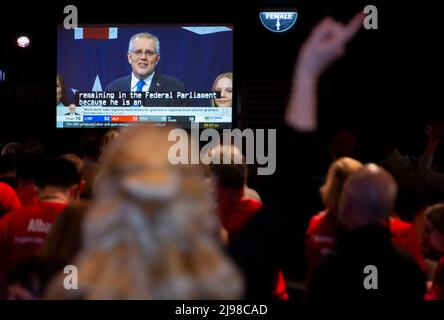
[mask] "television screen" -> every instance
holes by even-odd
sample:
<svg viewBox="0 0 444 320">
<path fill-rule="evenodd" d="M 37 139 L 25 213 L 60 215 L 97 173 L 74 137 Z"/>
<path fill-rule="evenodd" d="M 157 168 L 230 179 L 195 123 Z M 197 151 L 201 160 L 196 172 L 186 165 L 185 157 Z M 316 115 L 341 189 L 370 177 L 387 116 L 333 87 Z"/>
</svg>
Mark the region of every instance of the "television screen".
<svg viewBox="0 0 444 320">
<path fill-rule="evenodd" d="M 105 128 L 130 125 L 141 122 L 162 125 L 173 123 L 181 127 L 189 128 L 192 122 L 198 123 L 200 127 L 231 128 L 233 116 L 234 99 L 233 94 L 233 26 L 228 25 L 90 25 L 68 30 L 59 25 L 57 33 L 57 95 L 56 128 Z"/>
</svg>

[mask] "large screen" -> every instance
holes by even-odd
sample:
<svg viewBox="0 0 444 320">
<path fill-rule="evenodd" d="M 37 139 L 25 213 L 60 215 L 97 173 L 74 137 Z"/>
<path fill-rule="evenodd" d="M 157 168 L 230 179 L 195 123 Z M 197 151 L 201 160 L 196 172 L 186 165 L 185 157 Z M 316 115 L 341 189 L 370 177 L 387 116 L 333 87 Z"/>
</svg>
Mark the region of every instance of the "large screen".
<svg viewBox="0 0 444 320">
<path fill-rule="evenodd" d="M 159 125 L 173 123 L 186 128 L 193 122 L 198 123 L 200 127 L 231 128 L 232 123 L 234 102 L 233 91 L 233 26 L 228 25 L 90 25 L 68 30 L 59 25 L 57 35 L 57 95 L 56 128 L 105 128 L 130 125 L 141 122 Z"/>
</svg>

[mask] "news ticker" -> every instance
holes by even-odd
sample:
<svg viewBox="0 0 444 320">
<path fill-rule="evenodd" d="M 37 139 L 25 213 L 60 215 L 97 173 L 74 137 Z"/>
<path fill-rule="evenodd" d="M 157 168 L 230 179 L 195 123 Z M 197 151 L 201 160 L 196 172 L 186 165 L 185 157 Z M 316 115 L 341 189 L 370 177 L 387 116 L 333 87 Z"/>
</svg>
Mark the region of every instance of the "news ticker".
<svg viewBox="0 0 444 320">
<path fill-rule="evenodd" d="M 98 123 L 70 122 L 64 122 L 57 126 L 57 128 L 81 128 L 90 129 L 107 128 L 124 127 L 128 127 L 135 124 L 133 123 L 127 123 L 123 122 L 113 123 Z M 210 129 L 208 128 L 217 129 L 232 129 L 232 123 L 198 123 L 200 129 Z M 151 122 L 148 124 L 155 126 L 165 126 L 173 124 L 175 122 Z M 183 122 L 178 124 L 178 127 L 185 129 L 191 129 L 191 122 Z"/>
<path fill-rule="evenodd" d="M 111 108 L 93 107 L 77 107 L 73 110 L 58 107 L 57 112 L 57 128 L 76 127 L 102 127 L 125 126 L 137 123 L 177 123 L 183 126 L 192 122 L 199 123 L 201 127 L 227 128 L 231 127 L 232 119 L 232 108 L 215 107 L 205 108 L 181 107 L 115 107 Z"/>
</svg>

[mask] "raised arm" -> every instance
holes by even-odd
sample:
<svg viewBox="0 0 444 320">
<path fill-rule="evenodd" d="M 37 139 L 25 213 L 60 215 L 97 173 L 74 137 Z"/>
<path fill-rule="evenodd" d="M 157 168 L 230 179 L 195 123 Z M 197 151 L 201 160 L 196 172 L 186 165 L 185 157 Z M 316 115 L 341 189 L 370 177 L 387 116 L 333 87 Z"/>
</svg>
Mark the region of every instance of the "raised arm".
<svg viewBox="0 0 444 320">
<path fill-rule="evenodd" d="M 317 141 L 315 132 L 317 128 L 316 112 L 316 88 L 318 79 L 322 72 L 335 60 L 344 53 L 346 43 L 356 34 L 361 24 L 363 17 L 360 13 L 346 25 L 336 22 L 330 18 L 325 19 L 317 25 L 303 45 L 296 61 L 291 93 L 285 116 L 285 126 L 278 132 L 278 160 L 276 173 L 270 179 L 263 198 L 265 206 L 229 245 L 229 252 L 244 274 L 247 286 L 245 297 L 257 299 L 269 298 L 274 288 L 277 271 L 285 265 L 289 257 L 303 258 L 303 244 L 305 229 L 303 222 L 309 201 L 309 188 Z M 304 152 L 304 156 L 295 156 L 295 152 Z"/>
<path fill-rule="evenodd" d="M 291 127 L 300 131 L 308 132 L 316 130 L 317 126 L 316 89 L 318 79 L 322 72 L 336 60 L 344 54 L 346 45 L 349 41 L 358 31 L 361 27 L 364 15 L 360 12 L 346 24 L 335 21 L 329 17 L 322 20 L 313 30 L 301 48 L 295 67 L 290 97 L 285 115 L 285 122 Z"/>
<path fill-rule="evenodd" d="M 433 170 L 432 166 L 434 153 L 436 148 L 439 143 L 444 137 L 444 124 L 439 123 L 426 128 L 426 133 L 428 137 L 428 142 L 426 147 L 421 157 L 420 157 L 417 169 L 417 172 L 422 175 L 425 184 L 428 191 L 440 196 L 444 196 L 444 173 Z"/>
<path fill-rule="evenodd" d="M 428 138 L 427 144 L 425 149 L 420 159 L 418 166 L 418 171 L 422 173 L 432 169 L 433 156 L 436 148 L 439 143 L 444 136 L 444 124 L 438 123 L 428 127 L 424 130 Z"/>
</svg>

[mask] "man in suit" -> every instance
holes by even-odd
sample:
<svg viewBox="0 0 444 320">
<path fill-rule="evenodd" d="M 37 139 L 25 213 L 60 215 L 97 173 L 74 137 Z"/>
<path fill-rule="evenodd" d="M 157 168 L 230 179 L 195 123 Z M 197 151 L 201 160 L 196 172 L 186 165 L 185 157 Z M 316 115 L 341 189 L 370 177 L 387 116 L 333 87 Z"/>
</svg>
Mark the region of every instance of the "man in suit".
<svg viewBox="0 0 444 320">
<path fill-rule="evenodd" d="M 65 115 L 72 116 L 76 115 L 80 115 L 80 114 L 76 112 L 76 106 L 74 104 L 70 104 L 68 108 L 69 110 L 69 112 L 67 113 L 65 113 Z"/>
<path fill-rule="evenodd" d="M 174 93 L 179 91 L 184 92 L 185 88 L 184 83 L 173 77 L 154 71 L 160 59 L 160 43 L 157 37 L 148 33 L 138 33 L 131 37 L 127 54 L 129 63 L 132 69 L 132 74 L 113 81 L 106 87 L 106 91 L 112 91 L 116 92 L 120 91 L 127 92 L 131 91 L 168 92 L 172 91 Z M 145 106 L 162 106 L 167 107 L 180 106 L 178 107 L 188 106 L 188 100 L 182 99 L 150 99 Z"/>
</svg>

